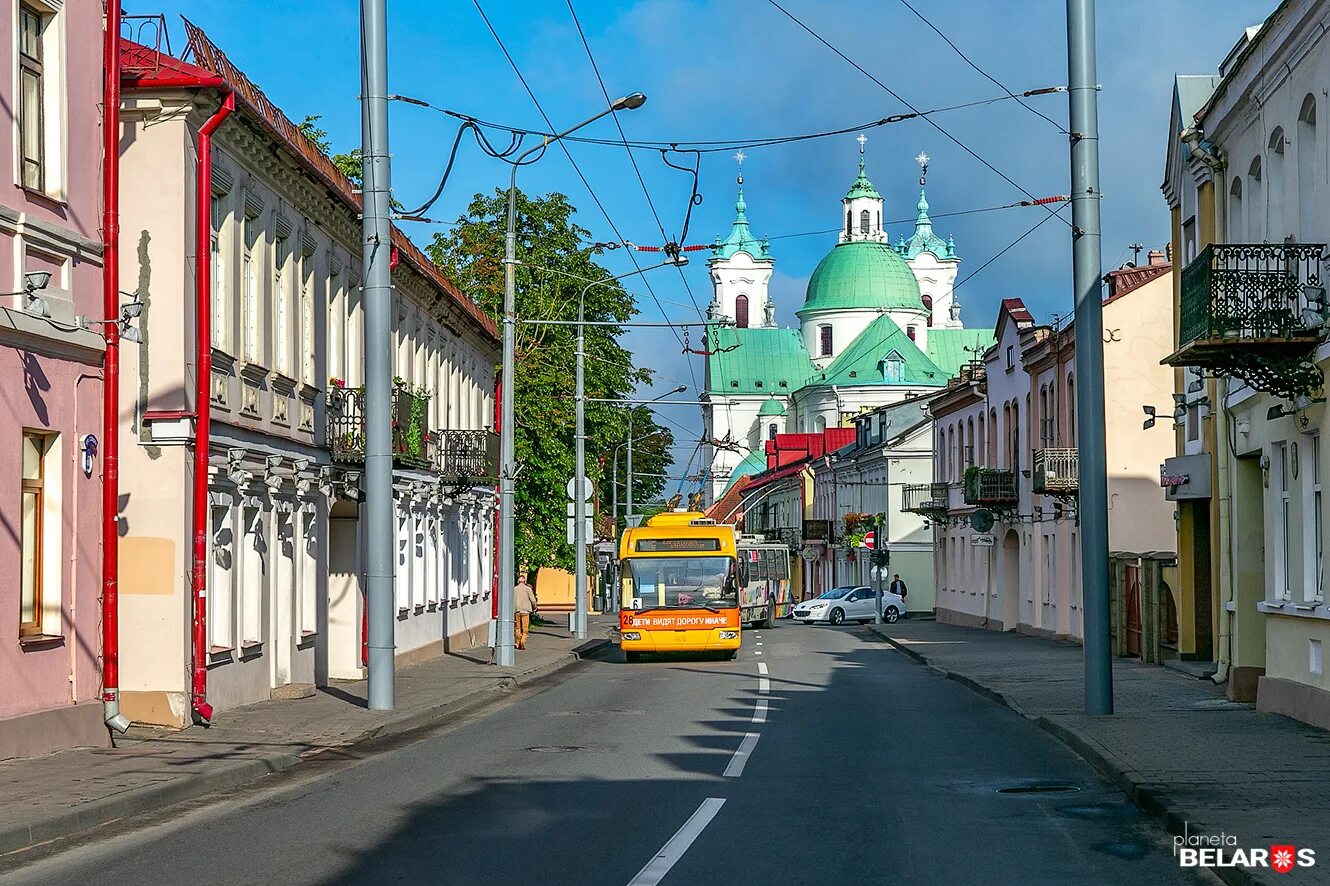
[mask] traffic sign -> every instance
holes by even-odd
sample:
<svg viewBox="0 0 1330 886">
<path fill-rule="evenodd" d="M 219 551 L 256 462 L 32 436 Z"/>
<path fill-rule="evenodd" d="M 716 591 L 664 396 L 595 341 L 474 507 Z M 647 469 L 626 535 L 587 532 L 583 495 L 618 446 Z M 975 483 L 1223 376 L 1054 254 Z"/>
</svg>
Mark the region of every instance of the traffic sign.
<svg viewBox="0 0 1330 886">
<path fill-rule="evenodd" d="M 582 488 L 582 500 L 591 500 L 593 493 L 593 485 L 590 478 L 584 477 Z M 566 485 L 567 497 L 571 500 L 576 500 L 576 478 L 571 478 Z"/>
<path fill-rule="evenodd" d="M 993 547 L 995 544 L 995 537 L 991 534 L 975 534 L 971 536 L 971 542 L 973 546 Z"/>
<path fill-rule="evenodd" d="M 865 533 L 861 546 L 871 549 L 876 547 L 876 530 L 871 530 Z"/>
<path fill-rule="evenodd" d="M 571 520 L 576 516 L 576 512 L 577 502 L 566 502 L 567 518 Z M 585 510 L 585 516 L 589 517 L 594 515 L 595 511 L 594 502 L 587 502 L 584 504 Z"/>
<path fill-rule="evenodd" d="M 567 544 L 576 544 L 575 532 L 576 519 L 568 519 L 566 524 L 567 534 Z M 585 521 L 584 538 L 584 542 L 589 543 L 594 539 L 593 526 L 593 520 L 588 516 Z"/>
</svg>

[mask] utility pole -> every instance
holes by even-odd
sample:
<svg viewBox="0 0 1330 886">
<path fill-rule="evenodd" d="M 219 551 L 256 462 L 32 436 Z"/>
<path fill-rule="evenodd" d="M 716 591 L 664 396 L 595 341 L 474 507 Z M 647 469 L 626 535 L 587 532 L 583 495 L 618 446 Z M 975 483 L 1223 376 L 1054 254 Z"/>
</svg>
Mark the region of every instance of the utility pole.
<svg viewBox="0 0 1330 886">
<path fill-rule="evenodd" d="M 625 526 L 631 526 L 633 510 L 633 422 L 634 412 L 630 405 L 628 419 L 628 436 L 626 462 L 626 483 Z"/>
<path fill-rule="evenodd" d="M 1067 0 L 1074 301 L 1075 309 L 1075 365 L 1078 384 L 1077 421 L 1084 627 L 1085 712 L 1094 715 L 1111 714 L 1113 710 L 1109 625 L 1107 476 L 1106 472 L 1101 280 L 1102 275 L 1095 21 L 1095 0 Z"/>
<path fill-rule="evenodd" d="M 363 208 L 362 212 L 365 325 L 365 406 L 366 440 L 365 470 L 368 636 L 368 705 L 371 710 L 392 710 L 395 702 L 394 662 L 395 632 L 393 580 L 394 565 L 391 430 L 391 260 L 390 181 L 388 134 L 386 0 L 361 0 Z"/>
</svg>

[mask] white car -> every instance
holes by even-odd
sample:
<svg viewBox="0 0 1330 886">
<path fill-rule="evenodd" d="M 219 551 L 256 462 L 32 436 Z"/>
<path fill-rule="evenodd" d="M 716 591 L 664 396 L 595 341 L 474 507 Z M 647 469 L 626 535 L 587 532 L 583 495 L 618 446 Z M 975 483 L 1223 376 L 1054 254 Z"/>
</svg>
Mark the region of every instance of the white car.
<svg viewBox="0 0 1330 886">
<path fill-rule="evenodd" d="M 831 589 L 814 599 L 801 602 L 794 608 L 792 617 L 807 624 L 824 621 L 839 626 L 847 621 L 872 622 L 876 616 L 876 591 L 868 586 L 845 586 Z M 899 595 L 882 590 L 882 604 L 883 622 L 895 623 L 906 610 L 904 601 Z"/>
</svg>

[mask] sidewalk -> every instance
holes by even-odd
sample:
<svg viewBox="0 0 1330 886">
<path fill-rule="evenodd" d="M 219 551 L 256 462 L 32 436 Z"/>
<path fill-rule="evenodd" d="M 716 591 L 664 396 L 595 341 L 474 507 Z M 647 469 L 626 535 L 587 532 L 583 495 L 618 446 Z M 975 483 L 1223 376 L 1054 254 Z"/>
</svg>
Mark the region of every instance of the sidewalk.
<svg viewBox="0 0 1330 886">
<path fill-rule="evenodd" d="M 1256 712 L 1252 705 L 1227 702 L 1221 687 L 1160 667 L 1117 658 L 1113 663 L 1115 714 L 1107 717 L 1083 714 L 1083 650 L 1077 645 L 921 620 L 872 627 L 900 651 L 1027 717 L 1070 746 L 1173 832 L 1236 835 L 1225 851 L 1289 844 L 1316 850 L 1316 867 L 1295 869 L 1293 876 L 1301 883 L 1330 883 L 1330 733 L 1277 715 Z M 1270 869 L 1230 869 L 1214 870 L 1226 883 L 1275 883 L 1284 878 Z"/>
<path fill-rule="evenodd" d="M 590 620 L 589 640 L 574 641 L 564 625 L 533 627 L 527 650 L 517 652 L 517 666 L 509 671 L 488 665 L 489 648 L 440 656 L 396 672 L 396 710 L 376 713 L 366 710 L 366 682 L 334 683 L 303 699 L 264 702 L 217 714 L 210 728 L 195 727 L 178 732 L 134 728 L 108 749 L 74 749 L 43 757 L 8 760 L 0 764 L 0 854 L 82 831 L 106 822 L 150 811 L 216 791 L 232 789 L 297 764 L 321 752 L 419 728 L 477 708 L 512 686 L 525 684 L 562 669 L 608 642 L 609 619 L 595 617 Z"/>
</svg>

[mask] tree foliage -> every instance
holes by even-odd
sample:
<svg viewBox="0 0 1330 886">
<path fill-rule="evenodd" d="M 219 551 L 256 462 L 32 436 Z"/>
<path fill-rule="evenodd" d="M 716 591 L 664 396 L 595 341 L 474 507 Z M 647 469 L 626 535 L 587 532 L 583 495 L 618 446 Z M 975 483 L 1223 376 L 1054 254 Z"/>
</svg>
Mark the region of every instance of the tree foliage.
<svg viewBox="0 0 1330 886">
<path fill-rule="evenodd" d="M 519 565 L 572 567 L 573 553 L 566 541 L 566 484 L 575 472 L 575 327 L 519 324 L 516 331 L 515 456 L 523 468 L 516 485 L 516 555 Z M 580 293 L 586 285 L 612 275 L 596 261 L 601 251 L 591 245 L 590 233 L 574 221 L 575 210 L 562 193 L 533 198 L 517 193 L 517 313 L 521 320 L 576 320 Z M 449 234 L 437 233 L 425 252 L 497 322 L 502 314 L 507 193 L 498 189 L 492 195 L 476 194 Z M 632 397 L 637 386 L 651 383 L 651 374 L 620 343 L 622 326 L 587 326 L 586 335 L 585 387 L 587 398 Z M 627 436 L 628 408 L 614 404 L 586 403 L 587 473 L 597 485 L 602 513 L 610 503 L 611 455 Z M 634 438 L 653 437 L 634 446 L 635 496 L 641 502 L 658 495 L 666 482 L 662 476 L 670 465 L 671 431 L 655 423 L 649 411 L 641 408 L 633 418 Z M 615 282 L 587 289 L 584 312 L 588 321 L 626 322 L 637 312 L 632 296 Z M 621 482 L 626 481 L 626 466 L 621 462 Z"/>
<path fill-rule="evenodd" d="M 328 156 L 339 170 L 358 187 L 362 184 L 363 170 L 361 148 L 356 148 L 348 153 L 332 153 L 327 132 L 318 126 L 320 115 L 307 115 L 298 126 L 299 131 L 313 142 L 321 152 Z"/>
</svg>

